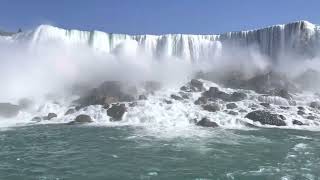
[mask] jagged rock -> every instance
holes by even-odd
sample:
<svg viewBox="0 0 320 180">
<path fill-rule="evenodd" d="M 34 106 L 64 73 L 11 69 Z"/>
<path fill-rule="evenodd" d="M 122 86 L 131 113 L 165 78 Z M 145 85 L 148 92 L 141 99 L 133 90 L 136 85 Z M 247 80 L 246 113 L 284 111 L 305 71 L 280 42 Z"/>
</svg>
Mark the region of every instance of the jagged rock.
<svg viewBox="0 0 320 180">
<path fill-rule="evenodd" d="M 207 99 L 206 97 L 202 96 L 200 97 L 193 103 L 197 105 L 206 104 L 208 100 Z"/>
<path fill-rule="evenodd" d="M 216 123 L 211 121 L 207 118 L 202 118 L 196 125 L 204 127 L 218 127 L 220 126 Z"/>
<path fill-rule="evenodd" d="M 266 108 L 270 108 L 271 107 L 269 103 L 260 103 L 260 105 L 266 107 Z"/>
<path fill-rule="evenodd" d="M 235 103 L 228 103 L 226 106 L 227 109 L 234 109 L 238 107 Z"/>
<path fill-rule="evenodd" d="M 183 98 L 177 95 L 172 94 L 170 97 L 175 100 L 183 100 Z"/>
<path fill-rule="evenodd" d="M 230 97 L 228 101 L 241 101 L 247 98 L 247 95 L 245 93 L 241 92 L 233 92 Z"/>
<path fill-rule="evenodd" d="M 245 117 L 254 121 L 257 121 L 264 125 L 266 124 L 270 125 L 281 126 L 286 126 L 286 124 L 283 120 L 283 117 L 281 117 L 277 114 L 273 114 L 267 111 L 260 110 L 256 110 L 258 111 L 255 111 L 248 113 Z"/>
<path fill-rule="evenodd" d="M 125 104 L 114 104 L 116 105 L 112 105 L 112 107 L 107 110 L 107 115 L 111 117 L 111 119 L 109 120 L 114 121 L 118 121 L 122 120 L 123 115 L 124 115 L 127 110 Z"/>
<path fill-rule="evenodd" d="M 305 111 L 305 108 L 301 106 L 297 107 L 299 109 L 297 110 Z"/>
<path fill-rule="evenodd" d="M 204 89 L 203 84 L 202 82 L 196 79 L 192 79 L 190 83 L 190 86 L 192 90 L 196 92 L 201 91 Z"/>
<path fill-rule="evenodd" d="M 65 114 L 66 115 L 72 114 L 76 112 L 76 110 L 72 108 L 70 109 L 68 109 Z"/>
<path fill-rule="evenodd" d="M 297 120 L 293 120 L 292 123 L 295 125 L 303 125 L 303 123 L 302 122 Z"/>
<path fill-rule="evenodd" d="M 75 119 L 75 120 L 68 123 L 68 125 L 81 124 L 93 122 L 90 116 L 89 115 L 81 114 L 82 115 L 78 115 Z"/>
<path fill-rule="evenodd" d="M 320 102 L 311 102 L 310 105 L 310 107 L 317 109 L 320 109 Z"/>
<path fill-rule="evenodd" d="M 164 102 L 167 104 L 171 104 L 174 103 L 170 100 L 166 100 L 165 98 Z"/>
<path fill-rule="evenodd" d="M 246 113 L 248 111 L 244 109 L 240 109 L 239 112 L 242 113 Z"/>
<path fill-rule="evenodd" d="M 17 116 L 20 110 L 20 107 L 18 105 L 14 105 L 9 103 L 0 103 L 0 117 L 9 118 Z"/>
<path fill-rule="evenodd" d="M 204 105 L 202 106 L 204 110 L 212 112 L 215 112 L 220 110 L 220 106 L 218 104 L 212 103 L 210 104 Z"/>
<path fill-rule="evenodd" d="M 304 115 L 306 113 L 304 111 L 300 110 L 296 112 L 298 113 L 296 114 L 300 115 Z"/>
<path fill-rule="evenodd" d="M 315 120 L 316 118 L 317 117 L 311 115 L 306 117 L 306 118 L 310 120 Z"/>
<path fill-rule="evenodd" d="M 238 112 L 233 111 L 229 111 L 228 114 L 236 116 L 237 114 L 238 116 Z"/>
</svg>

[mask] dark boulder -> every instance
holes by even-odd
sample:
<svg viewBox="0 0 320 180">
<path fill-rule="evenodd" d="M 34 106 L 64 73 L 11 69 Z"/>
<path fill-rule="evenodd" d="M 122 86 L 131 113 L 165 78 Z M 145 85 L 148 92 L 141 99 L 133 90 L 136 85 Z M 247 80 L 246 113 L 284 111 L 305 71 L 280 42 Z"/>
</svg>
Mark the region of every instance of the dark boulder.
<svg viewBox="0 0 320 180">
<path fill-rule="evenodd" d="M 197 105 L 206 104 L 208 100 L 206 97 L 202 96 L 200 97 L 193 103 Z"/>
<path fill-rule="evenodd" d="M 141 100 L 147 100 L 147 97 L 144 95 L 139 95 L 138 99 Z"/>
<path fill-rule="evenodd" d="M 238 112 L 233 111 L 229 111 L 228 114 L 233 115 L 235 116 L 239 114 Z"/>
<path fill-rule="evenodd" d="M 88 123 L 93 122 L 90 116 L 89 115 L 81 114 L 82 115 L 78 115 L 75 119 L 75 120 L 68 123 L 69 125 L 80 124 Z"/>
<path fill-rule="evenodd" d="M 39 122 L 43 119 L 41 117 L 37 116 L 38 117 L 35 117 L 30 121 Z"/>
<path fill-rule="evenodd" d="M 211 103 L 211 104 L 204 105 L 202 106 L 204 110 L 211 112 L 215 112 L 220 110 L 220 106 L 219 105 L 215 103 Z"/>
<path fill-rule="evenodd" d="M 269 108 L 271 107 L 269 103 L 260 103 L 260 105 L 264 107 Z"/>
<path fill-rule="evenodd" d="M 190 87 L 193 91 L 198 92 L 204 90 L 203 83 L 200 81 L 196 79 L 192 79 L 190 83 Z"/>
<path fill-rule="evenodd" d="M 299 109 L 297 110 L 305 111 L 305 108 L 301 106 L 297 107 Z"/>
<path fill-rule="evenodd" d="M 177 95 L 173 94 L 170 96 L 170 97 L 175 100 L 183 100 L 183 98 Z"/>
<path fill-rule="evenodd" d="M 311 102 L 310 105 L 310 107 L 317 109 L 320 109 L 320 102 L 318 102 L 314 101 L 316 102 Z"/>
<path fill-rule="evenodd" d="M 231 94 L 229 101 L 241 101 L 247 98 L 247 95 L 245 93 L 241 92 L 235 92 Z"/>
<path fill-rule="evenodd" d="M 226 106 L 227 109 L 234 109 L 238 107 L 235 103 L 228 103 Z"/>
<path fill-rule="evenodd" d="M 287 106 L 280 106 L 280 109 L 287 110 L 291 108 Z"/>
<path fill-rule="evenodd" d="M 205 127 L 218 127 L 220 126 L 216 123 L 211 121 L 207 118 L 203 118 L 195 125 Z"/>
<path fill-rule="evenodd" d="M 264 125 L 266 124 L 270 125 L 281 126 L 286 126 L 286 124 L 283 120 L 284 118 L 279 116 L 278 114 L 273 114 L 267 111 L 260 110 L 256 110 L 258 111 L 255 111 L 248 113 L 245 117 L 252 120 L 253 121 L 257 121 Z"/>
<path fill-rule="evenodd" d="M 113 104 L 115 105 L 111 105 L 113 106 L 107 110 L 107 115 L 111 117 L 110 121 L 120 121 L 127 110 L 126 106 L 124 105 L 126 104 Z"/>
<path fill-rule="evenodd" d="M 298 110 L 297 113 L 298 115 L 302 115 L 306 114 L 304 111 L 300 110 Z"/>
<path fill-rule="evenodd" d="M 20 110 L 20 107 L 18 105 L 14 105 L 9 103 L 0 103 L 0 117 L 9 118 L 17 116 Z"/>
<path fill-rule="evenodd" d="M 311 115 L 306 117 L 306 118 L 310 120 L 315 120 L 316 118 L 317 117 Z"/>
<path fill-rule="evenodd" d="M 164 102 L 167 104 L 171 104 L 174 103 L 170 100 L 165 99 Z"/>
<path fill-rule="evenodd" d="M 219 99 L 221 99 L 227 101 L 230 99 L 230 95 L 222 91 L 221 91 L 216 87 L 210 87 L 209 90 L 204 92 L 203 95 L 204 96 L 208 98 Z"/>
<path fill-rule="evenodd" d="M 72 108 L 70 109 L 68 109 L 65 114 L 66 115 L 72 114 L 76 112 L 76 110 Z"/>
<path fill-rule="evenodd" d="M 42 118 L 45 120 L 50 120 L 57 117 L 57 114 L 53 113 L 48 113 L 48 115 Z"/>
<path fill-rule="evenodd" d="M 297 120 L 293 120 L 292 123 L 295 125 L 303 125 L 303 123 L 302 122 Z"/>
</svg>

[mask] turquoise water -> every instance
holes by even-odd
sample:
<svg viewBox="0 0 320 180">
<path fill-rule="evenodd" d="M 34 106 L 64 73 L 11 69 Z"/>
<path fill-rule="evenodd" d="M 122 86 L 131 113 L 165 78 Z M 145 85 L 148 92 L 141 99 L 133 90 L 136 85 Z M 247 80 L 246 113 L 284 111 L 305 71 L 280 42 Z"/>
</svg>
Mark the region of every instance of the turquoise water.
<svg viewBox="0 0 320 180">
<path fill-rule="evenodd" d="M 55 125 L 38 125 L 9 129 L 0 131 L 0 180 L 7 180 L 50 179 L 54 180 L 73 179 L 77 180 L 98 179 L 140 179 L 144 180 L 153 179 L 199 180 L 204 179 L 238 179 L 243 180 L 272 179 L 295 179 L 299 180 L 308 179 L 319 179 L 320 175 L 320 132 L 276 129 L 242 130 L 208 129 L 197 129 L 203 135 L 187 136 L 158 136 L 154 134 L 150 135 L 141 127 L 102 127 Z"/>
</svg>

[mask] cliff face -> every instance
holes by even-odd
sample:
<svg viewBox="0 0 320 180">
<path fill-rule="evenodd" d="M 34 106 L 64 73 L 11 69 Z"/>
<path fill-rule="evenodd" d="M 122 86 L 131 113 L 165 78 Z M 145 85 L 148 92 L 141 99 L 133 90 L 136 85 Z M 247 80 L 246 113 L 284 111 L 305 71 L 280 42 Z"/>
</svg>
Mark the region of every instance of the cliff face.
<svg viewBox="0 0 320 180">
<path fill-rule="evenodd" d="M 313 56 L 319 44 L 320 38 L 320 27 L 305 21 L 299 21 L 283 25 L 277 25 L 255 30 L 234 32 L 230 32 L 218 35 L 197 35 L 177 34 L 155 35 L 137 35 L 115 34 L 107 33 L 99 31 L 90 31 L 68 30 L 63 29 L 47 25 L 42 25 L 31 32 L 20 33 L 11 36 L 11 40 L 17 41 L 24 40 L 30 41 L 32 46 L 36 46 L 40 43 L 48 41 L 61 41 L 68 44 L 77 44 L 87 45 L 96 50 L 109 53 L 117 52 L 120 48 L 125 50 L 120 52 L 126 52 L 131 50 L 136 51 L 137 49 L 155 57 L 176 57 L 190 60 L 191 61 L 197 61 L 203 58 L 209 59 L 220 53 L 225 48 L 230 46 L 238 46 L 244 48 L 252 46 L 256 46 L 262 54 L 266 55 L 273 59 L 277 59 L 283 52 L 294 53 L 311 56 Z"/>
</svg>

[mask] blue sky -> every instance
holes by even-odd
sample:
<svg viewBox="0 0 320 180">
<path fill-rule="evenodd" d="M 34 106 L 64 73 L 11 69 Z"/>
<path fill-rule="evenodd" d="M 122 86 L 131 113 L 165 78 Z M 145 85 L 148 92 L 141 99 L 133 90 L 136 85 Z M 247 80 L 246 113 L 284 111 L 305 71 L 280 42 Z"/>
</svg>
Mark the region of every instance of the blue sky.
<svg viewBox="0 0 320 180">
<path fill-rule="evenodd" d="M 0 0 L 0 28 L 6 30 L 15 31 L 20 27 L 23 29 L 30 29 L 35 27 L 40 24 L 50 24 L 66 28 L 72 28 L 86 30 L 91 30 L 96 29 L 109 32 L 136 34 L 188 33 L 195 34 L 214 34 L 229 31 L 233 31 L 257 28 L 265 26 L 299 20 L 306 20 L 316 23 L 320 23 L 320 0 Z"/>
</svg>

